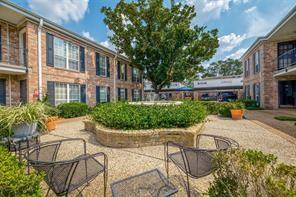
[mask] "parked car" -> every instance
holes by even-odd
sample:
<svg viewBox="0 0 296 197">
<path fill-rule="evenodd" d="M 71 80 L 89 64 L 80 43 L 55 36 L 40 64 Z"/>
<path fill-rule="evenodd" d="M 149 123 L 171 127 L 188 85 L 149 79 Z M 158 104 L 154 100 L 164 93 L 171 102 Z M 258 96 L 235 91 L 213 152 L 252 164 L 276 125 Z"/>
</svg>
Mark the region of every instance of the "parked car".
<svg viewBox="0 0 296 197">
<path fill-rule="evenodd" d="M 218 101 L 223 102 L 227 102 L 237 100 L 237 95 L 235 93 L 231 92 L 221 92 L 223 93 L 219 93 L 218 97 Z"/>
<path fill-rule="evenodd" d="M 216 101 L 217 99 L 217 97 L 215 96 L 210 96 L 210 95 L 206 93 L 207 94 L 203 94 L 201 97 L 201 100 L 204 101 Z"/>
</svg>

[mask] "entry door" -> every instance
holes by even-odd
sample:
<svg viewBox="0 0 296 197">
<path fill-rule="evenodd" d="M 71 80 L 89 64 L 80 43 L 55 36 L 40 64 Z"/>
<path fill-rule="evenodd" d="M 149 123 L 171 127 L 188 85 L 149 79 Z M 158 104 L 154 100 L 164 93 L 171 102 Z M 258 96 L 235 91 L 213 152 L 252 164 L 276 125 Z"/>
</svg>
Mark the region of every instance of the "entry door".
<svg viewBox="0 0 296 197">
<path fill-rule="evenodd" d="M 6 80 L 4 79 L 0 79 L 0 105 L 6 105 Z"/>
<path fill-rule="evenodd" d="M 27 103 L 27 80 L 20 80 L 20 102 L 23 103 Z"/>
<path fill-rule="evenodd" d="M 280 96 L 280 104 L 283 105 L 289 105 L 296 106 L 296 80 L 292 80 L 294 81 L 281 81 L 279 82 Z"/>
</svg>

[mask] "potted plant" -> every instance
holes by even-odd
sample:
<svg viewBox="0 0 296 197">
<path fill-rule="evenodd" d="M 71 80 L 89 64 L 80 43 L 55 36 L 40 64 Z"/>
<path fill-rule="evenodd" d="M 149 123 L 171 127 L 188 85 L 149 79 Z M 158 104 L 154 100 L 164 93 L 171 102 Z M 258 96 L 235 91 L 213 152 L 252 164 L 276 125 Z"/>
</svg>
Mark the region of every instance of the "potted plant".
<svg viewBox="0 0 296 197">
<path fill-rule="evenodd" d="M 1 108 L 1 114 L 0 125 L 4 127 L 4 129 L 8 129 L 11 136 L 13 134 L 14 137 L 25 137 L 33 134 L 37 130 L 37 126 L 44 127 L 44 120 L 46 119 L 45 108 L 43 103 L 37 102 L 33 102 L 35 103 L 30 103 L 25 105 L 21 105 L 9 107 L 5 107 Z"/>
<path fill-rule="evenodd" d="M 48 103 L 45 103 L 45 109 L 47 117 L 46 122 L 45 120 L 46 126 L 48 131 L 51 131 L 56 129 L 56 122 L 54 122 L 58 119 L 59 111 L 57 108 Z"/>
<path fill-rule="evenodd" d="M 233 105 L 232 109 L 230 109 L 232 119 L 235 120 L 241 120 L 243 118 L 244 112 L 244 104 L 241 102 L 234 102 Z"/>
</svg>

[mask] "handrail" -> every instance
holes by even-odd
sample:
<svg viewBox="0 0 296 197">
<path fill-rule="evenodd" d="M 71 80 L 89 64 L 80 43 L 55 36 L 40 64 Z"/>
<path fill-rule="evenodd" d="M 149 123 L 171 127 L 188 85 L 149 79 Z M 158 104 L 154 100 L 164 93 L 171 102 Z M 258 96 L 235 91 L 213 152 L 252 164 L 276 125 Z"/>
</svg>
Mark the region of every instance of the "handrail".
<svg viewBox="0 0 296 197">
<path fill-rule="evenodd" d="M 17 44 L 13 43 L 12 43 L 0 42 L 0 62 L 7 64 L 25 66 L 27 66 L 28 49 L 27 48 L 19 47 Z"/>
</svg>

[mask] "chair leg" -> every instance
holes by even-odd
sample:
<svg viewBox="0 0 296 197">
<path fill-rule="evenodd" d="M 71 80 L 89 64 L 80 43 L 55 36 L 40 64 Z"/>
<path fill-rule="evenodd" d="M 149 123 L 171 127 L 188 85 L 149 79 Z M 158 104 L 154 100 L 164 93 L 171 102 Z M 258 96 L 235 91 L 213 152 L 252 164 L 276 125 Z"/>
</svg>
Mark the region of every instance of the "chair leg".
<svg viewBox="0 0 296 197">
<path fill-rule="evenodd" d="M 46 194 L 46 197 L 48 196 L 50 189 L 49 187 Z"/>
<path fill-rule="evenodd" d="M 187 173 L 186 172 L 187 184 L 186 188 L 187 192 L 187 196 L 190 197 L 190 188 L 189 177 Z"/>
<path fill-rule="evenodd" d="M 104 170 L 104 197 L 106 197 L 107 183 L 107 172 L 108 171 Z"/>
</svg>

